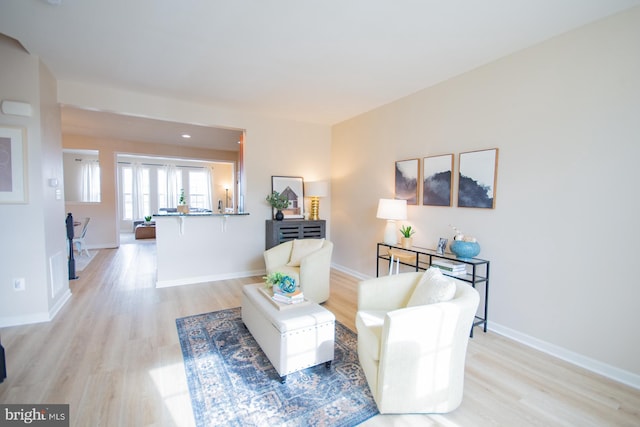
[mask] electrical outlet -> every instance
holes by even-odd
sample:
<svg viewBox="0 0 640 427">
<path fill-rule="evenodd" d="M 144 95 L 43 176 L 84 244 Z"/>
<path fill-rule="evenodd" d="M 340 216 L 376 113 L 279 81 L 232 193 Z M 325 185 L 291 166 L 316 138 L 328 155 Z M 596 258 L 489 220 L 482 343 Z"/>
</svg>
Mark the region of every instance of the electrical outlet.
<svg viewBox="0 0 640 427">
<path fill-rule="evenodd" d="M 13 281 L 13 287 L 14 291 L 24 291 L 26 288 L 25 278 L 15 278 Z"/>
</svg>

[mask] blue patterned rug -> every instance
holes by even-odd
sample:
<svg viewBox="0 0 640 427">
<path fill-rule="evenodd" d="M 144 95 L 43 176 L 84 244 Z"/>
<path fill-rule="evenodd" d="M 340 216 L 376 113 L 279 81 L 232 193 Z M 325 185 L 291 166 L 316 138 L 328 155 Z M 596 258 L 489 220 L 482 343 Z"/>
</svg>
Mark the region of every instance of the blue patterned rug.
<svg viewBox="0 0 640 427">
<path fill-rule="evenodd" d="M 195 419 L 197 426 L 225 425 L 230 426 L 353 426 L 375 415 L 378 411 L 357 358 L 357 338 L 355 334 L 336 320 L 335 357 L 328 371 L 323 364 L 287 375 L 286 384 L 281 384 L 277 373 L 252 336 L 242 323 L 240 307 L 176 319 Z"/>
</svg>

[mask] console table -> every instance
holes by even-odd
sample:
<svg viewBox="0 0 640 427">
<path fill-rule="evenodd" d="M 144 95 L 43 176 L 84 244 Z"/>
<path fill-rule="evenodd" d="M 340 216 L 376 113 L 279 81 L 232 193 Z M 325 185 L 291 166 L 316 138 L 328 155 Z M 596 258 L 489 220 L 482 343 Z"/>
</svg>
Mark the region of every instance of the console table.
<svg viewBox="0 0 640 427">
<path fill-rule="evenodd" d="M 392 257 L 389 251 L 392 250 L 396 255 L 393 260 L 393 262 L 413 268 L 417 271 L 424 271 L 430 267 L 433 259 L 440 259 L 458 262 L 466 265 L 467 274 L 462 275 L 450 275 L 450 276 L 471 284 L 474 288 L 484 285 L 484 293 L 479 292 L 481 300 L 480 304 L 482 315 L 476 315 L 473 326 L 482 325 L 485 333 L 487 329 L 490 261 L 477 258 L 465 259 L 460 259 L 450 253 L 438 254 L 435 250 L 413 247 L 406 249 L 400 246 L 390 245 L 383 243 L 378 243 L 376 253 L 376 277 L 380 276 L 379 264 L 381 259 L 389 262 L 389 271 L 391 274 L 392 264 Z M 407 255 L 400 257 L 396 256 L 399 252 Z M 471 338 L 473 335 L 473 327 L 471 328 Z M 442 274 L 449 275 L 445 270 Z"/>
<path fill-rule="evenodd" d="M 297 220 L 291 219 L 282 221 L 272 220 L 266 220 L 265 246 L 265 250 L 287 241 L 295 239 L 316 238 L 325 238 L 326 228 L 326 220 Z"/>
</svg>

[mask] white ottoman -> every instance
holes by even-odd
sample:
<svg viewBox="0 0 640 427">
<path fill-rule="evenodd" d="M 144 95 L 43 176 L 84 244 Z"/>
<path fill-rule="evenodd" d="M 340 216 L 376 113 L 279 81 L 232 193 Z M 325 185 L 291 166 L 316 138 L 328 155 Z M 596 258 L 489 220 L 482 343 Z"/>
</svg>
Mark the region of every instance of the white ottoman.
<svg viewBox="0 0 640 427">
<path fill-rule="evenodd" d="M 308 302 L 298 305 L 288 306 L 280 310 L 260 289 L 263 285 L 244 285 L 241 310 L 243 322 L 256 340 L 284 382 L 287 374 L 323 363 L 329 368 L 334 357 L 335 317 L 330 311 L 313 302 Z"/>
</svg>

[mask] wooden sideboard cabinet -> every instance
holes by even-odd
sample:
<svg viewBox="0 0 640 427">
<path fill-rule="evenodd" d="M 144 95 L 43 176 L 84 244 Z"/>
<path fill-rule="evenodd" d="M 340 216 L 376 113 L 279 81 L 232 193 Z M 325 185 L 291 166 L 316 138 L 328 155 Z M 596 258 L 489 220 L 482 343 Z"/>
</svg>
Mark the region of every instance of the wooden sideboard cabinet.
<svg viewBox="0 0 640 427">
<path fill-rule="evenodd" d="M 295 239 L 316 238 L 325 238 L 326 232 L 326 220 L 290 220 L 281 221 L 271 220 L 266 220 L 265 250 L 287 241 Z"/>
</svg>

